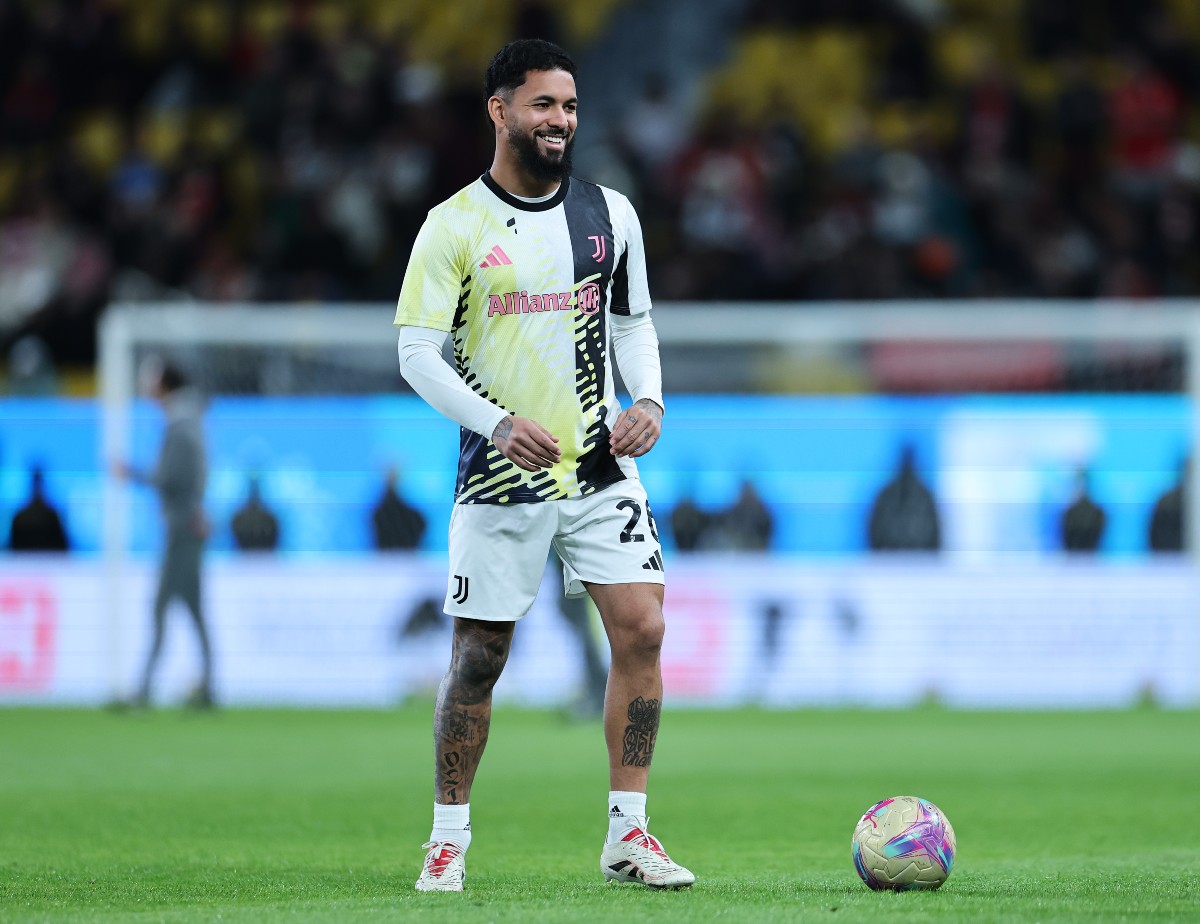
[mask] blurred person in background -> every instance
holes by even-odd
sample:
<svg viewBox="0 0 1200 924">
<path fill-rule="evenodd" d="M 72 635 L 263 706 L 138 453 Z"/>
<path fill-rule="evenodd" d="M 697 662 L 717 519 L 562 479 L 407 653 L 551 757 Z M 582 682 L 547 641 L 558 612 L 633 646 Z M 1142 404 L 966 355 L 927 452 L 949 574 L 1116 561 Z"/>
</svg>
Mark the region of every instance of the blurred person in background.
<svg viewBox="0 0 1200 924">
<path fill-rule="evenodd" d="M 1105 97 L 1098 83 L 1090 73 L 1083 55 L 1071 49 L 1057 61 L 1058 90 L 1055 98 L 1048 137 L 1054 144 L 1054 162 L 1053 179 L 1066 207 L 1074 217 L 1087 217 L 1095 207 L 1094 198 L 1097 188 L 1101 186 L 1105 165 L 1104 145 L 1108 122 Z M 1038 3 L 1036 7 L 1047 8 L 1054 5 Z"/>
<path fill-rule="evenodd" d="M 677 100 L 672 98 L 669 83 L 661 73 L 651 73 L 644 78 L 639 93 L 616 128 L 616 139 L 620 150 L 626 155 L 635 174 L 638 189 L 653 191 L 671 181 L 670 165 L 689 138 L 690 132 L 683 105 Z"/>
<path fill-rule="evenodd" d="M 15 341 L 8 353 L 7 386 L 8 394 L 15 397 L 50 397 L 57 393 L 59 385 L 57 370 L 46 344 L 37 336 L 28 334 Z"/>
<path fill-rule="evenodd" d="M 58 294 L 74 257 L 78 236 L 56 198 L 47 190 L 31 190 L 25 192 L 6 220 L 0 221 L 0 334 L 17 334 L 29 326 L 53 301 Z"/>
<path fill-rule="evenodd" d="M 536 598 L 551 547 L 565 560 L 564 581 L 572 594 L 589 593 L 599 609 L 612 648 L 603 726 L 609 761 L 608 832 L 599 861 L 604 878 L 660 888 L 690 888 L 694 875 L 673 861 L 647 830 L 646 791 L 662 704 L 663 570 L 658 534 L 634 461 L 658 443 L 663 413 L 658 343 L 652 322 L 640 223 L 624 195 L 571 177 L 572 148 L 577 122 L 576 65 L 559 47 L 540 40 L 519 40 L 500 49 L 486 71 L 486 108 L 494 128 L 494 158 L 488 172 L 431 212 L 414 245 L 396 313 L 401 371 L 420 396 L 462 426 L 459 474 L 450 531 L 446 612 L 454 617 L 453 653 L 435 705 L 435 820 L 417 890 L 462 891 L 470 839 L 470 791 L 491 728 L 492 692 L 510 652 L 514 629 Z M 605 347 L 609 340 L 634 404 L 621 412 Z M 453 334 L 457 371 L 444 362 L 442 349 Z"/>
<path fill-rule="evenodd" d="M 1061 520 L 1061 536 L 1062 548 L 1069 552 L 1094 552 L 1099 548 L 1107 522 L 1107 514 L 1091 496 L 1087 469 L 1081 469 L 1076 473 L 1075 486 L 1075 495 L 1071 503 L 1063 512 Z"/>
<path fill-rule="evenodd" d="M 939 551 L 941 547 L 940 519 L 933 493 L 922 480 L 916 468 L 915 449 L 908 443 L 901 448 L 897 472 L 880 490 L 873 502 L 870 514 L 868 530 L 868 546 L 873 551 Z"/>
<path fill-rule="evenodd" d="M 30 474 L 30 498 L 14 515 L 10 530 L 9 549 L 14 552 L 67 552 L 71 547 L 60 514 L 45 496 L 43 469 L 35 465 Z"/>
<path fill-rule="evenodd" d="M 1190 485 L 1192 463 L 1189 457 L 1181 465 L 1176 483 L 1161 495 L 1156 501 L 1152 510 L 1149 527 L 1148 542 L 1150 550 L 1155 553 L 1177 553 L 1185 550 L 1185 530 L 1187 503 Z"/>
<path fill-rule="evenodd" d="M 1164 188 L 1176 142 L 1182 110 L 1178 91 L 1153 66 L 1139 49 L 1127 46 L 1120 54 L 1121 75 L 1110 91 L 1108 100 L 1110 116 L 1112 154 L 1114 165 L 1113 182 L 1118 193 L 1134 208 L 1148 205 Z"/>
<path fill-rule="evenodd" d="M 213 658 L 202 605 L 203 558 L 210 527 L 203 505 L 207 476 L 207 456 L 203 426 L 203 398 L 189 383 L 183 372 L 175 365 L 150 356 L 139 371 L 144 389 L 161 407 L 167 421 L 156 465 L 147 471 L 120 461 L 113 466 L 115 476 L 152 487 L 158 493 L 165 525 L 164 547 L 153 611 L 153 636 L 141 681 L 131 705 L 144 708 L 151 704 L 153 676 L 161 653 L 169 605 L 176 599 L 183 603 L 191 619 L 201 654 L 202 678 L 187 697 L 187 705 L 198 708 L 213 707 Z"/>
<path fill-rule="evenodd" d="M 691 143 L 680 152 L 671 167 L 671 183 L 679 202 L 678 227 L 680 242 L 691 258 L 692 291 L 688 296 L 703 292 L 707 298 L 754 298 L 766 253 L 771 252 L 776 235 L 769 210 L 766 149 L 762 132 L 733 109 L 721 109 L 706 113 Z"/>
<path fill-rule="evenodd" d="M 608 672 L 593 626 L 593 608 L 588 597 L 571 596 L 563 579 L 563 562 L 553 552 L 548 559 L 549 580 L 557 584 L 557 607 L 578 643 L 579 664 L 582 681 L 579 694 L 567 711 L 571 719 L 588 720 L 603 716 Z"/>
<path fill-rule="evenodd" d="M 279 521 L 277 515 L 262 501 L 260 479 L 256 476 L 251 476 L 248 481 L 246 499 L 231 518 L 231 529 L 237 548 L 242 551 L 273 551 L 279 548 Z"/>
<path fill-rule="evenodd" d="M 379 551 L 411 550 L 419 547 L 427 527 L 427 521 L 421 511 L 404 499 L 399 492 L 399 472 L 393 468 L 387 472 L 383 494 L 372 512 L 372 524 L 375 547 Z"/>
<path fill-rule="evenodd" d="M 723 44 L 767 30 L 783 40 L 842 30 L 871 49 L 844 62 L 870 71 L 859 100 L 813 100 L 802 116 L 768 79 L 749 82 L 741 101 L 695 92 L 723 67 L 667 59 L 613 87 L 622 104 L 606 106 L 608 122 L 585 156 L 609 167 L 624 159 L 629 182 L 606 181 L 638 202 L 644 219 L 648 272 L 660 299 L 849 299 L 1194 295 L 1200 287 L 1195 176 L 1180 182 L 1178 160 L 1196 156 L 1187 136 L 1200 94 L 1196 28 L 1179 3 L 1065 0 L 994 4 L 872 0 L 797 3 L 745 2 Z M 190 29 L 195 3 L 0 2 L 0 350 L 27 332 L 42 337 L 59 369 L 95 363 L 95 324 L 108 300 L 368 301 L 392 296 L 425 211 L 463 185 L 492 143 L 453 57 L 462 52 L 421 42 L 451 11 L 417 3 L 403 31 L 391 31 L 358 4 L 330 5 L 330 18 L 306 4 L 283 4 L 278 27 L 266 32 L 246 4 L 203 5 L 207 30 Z M 502 5 L 505 35 L 562 33 L 558 4 L 525 0 Z M 860 152 L 836 125 L 859 108 L 865 115 Z M 963 62 L 951 65 L 956 37 L 983 32 Z M 713 28 L 703 17 L 673 16 L 679 30 Z M 619 24 L 642 14 L 624 3 Z"/>
<path fill-rule="evenodd" d="M 670 513 L 670 524 L 676 547 L 681 551 L 695 551 L 711 547 L 710 537 L 714 528 L 714 516 L 699 507 L 690 493 L 684 493 Z"/>
<path fill-rule="evenodd" d="M 774 521 L 770 510 L 751 480 L 743 479 L 735 502 L 720 514 L 720 522 L 727 548 L 740 551 L 766 551 L 770 546 L 774 530 Z"/>
</svg>

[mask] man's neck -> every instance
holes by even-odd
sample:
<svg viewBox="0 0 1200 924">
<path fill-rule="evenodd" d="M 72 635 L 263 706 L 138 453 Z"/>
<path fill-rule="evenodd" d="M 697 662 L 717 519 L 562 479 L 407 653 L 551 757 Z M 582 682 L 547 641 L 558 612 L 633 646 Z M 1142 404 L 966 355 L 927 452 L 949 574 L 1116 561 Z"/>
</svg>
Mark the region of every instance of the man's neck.
<svg viewBox="0 0 1200 924">
<path fill-rule="evenodd" d="M 538 180 L 513 165 L 501 162 L 498 157 L 493 163 L 489 171 L 491 178 L 503 189 L 514 196 L 530 199 L 544 198 L 553 194 L 561 185 L 561 180 Z"/>
</svg>

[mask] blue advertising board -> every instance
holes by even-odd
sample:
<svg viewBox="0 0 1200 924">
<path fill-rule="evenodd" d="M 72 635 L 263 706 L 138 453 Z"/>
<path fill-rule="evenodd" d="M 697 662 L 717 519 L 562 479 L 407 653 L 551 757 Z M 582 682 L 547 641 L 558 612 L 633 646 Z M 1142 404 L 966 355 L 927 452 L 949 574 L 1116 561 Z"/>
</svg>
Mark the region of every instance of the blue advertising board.
<svg viewBox="0 0 1200 924">
<path fill-rule="evenodd" d="M 669 515 L 685 497 L 714 516 L 734 502 L 745 483 L 761 495 L 775 522 L 771 550 L 808 556 L 854 556 L 867 549 L 867 524 L 873 499 L 894 474 L 903 447 L 910 447 L 919 474 L 934 496 L 942 522 L 943 550 L 968 555 L 1052 553 L 1060 548 L 1059 521 L 1085 470 L 1091 496 L 1108 514 L 1099 551 L 1110 558 L 1145 555 L 1149 515 L 1157 498 L 1176 483 L 1191 442 L 1189 403 L 1178 395 L 1129 395 L 887 397 L 669 396 L 663 440 L 639 465 L 668 549 L 674 548 Z M 421 548 L 444 550 L 457 461 L 458 429 L 413 396 L 322 398 L 216 398 L 206 417 L 212 468 L 207 501 L 217 551 L 234 548 L 228 521 L 245 498 L 249 478 L 258 478 L 264 500 L 280 520 L 281 550 L 287 554 L 354 555 L 371 549 L 370 516 L 390 468 L 398 471 L 401 494 L 424 513 L 429 524 Z M 43 467 L 48 498 L 62 511 L 75 551 L 97 553 L 102 545 L 102 492 L 110 461 L 102 458 L 100 407 L 88 400 L 11 399 L 0 402 L 0 536 L 6 543 L 8 521 L 28 497 L 30 468 Z M 132 493 L 131 549 L 144 554 L 158 548 L 160 528 L 153 494 L 139 489 Z M 155 406 L 138 402 L 132 416 L 133 461 L 152 465 L 162 424 Z"/>
</svg>

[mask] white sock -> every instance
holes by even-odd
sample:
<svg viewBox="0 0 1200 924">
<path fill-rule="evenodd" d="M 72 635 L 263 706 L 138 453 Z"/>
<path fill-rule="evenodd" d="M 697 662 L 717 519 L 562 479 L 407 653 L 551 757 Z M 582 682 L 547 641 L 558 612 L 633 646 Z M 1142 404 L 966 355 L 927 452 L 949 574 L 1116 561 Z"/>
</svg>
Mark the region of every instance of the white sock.
<svg viewBox="0 0 1200 924">
<path fill-rule="evenodd" d="M 470 844 L 472 835 L 469 814 L 469 804 L 455 805 L 435 803 L 431 841 L 449 841 L 460 845 L 465 852 Z"/>
<path fill-rule="evenodd" d="M 609 828 L 606 843 L 614 843 L 620 840 L 634 828 L 638 828 L 645 832 L 647 827 L 646 808 L 646 793 L 617 791 L 610 791 L 608 797 Z"/>
</svg>

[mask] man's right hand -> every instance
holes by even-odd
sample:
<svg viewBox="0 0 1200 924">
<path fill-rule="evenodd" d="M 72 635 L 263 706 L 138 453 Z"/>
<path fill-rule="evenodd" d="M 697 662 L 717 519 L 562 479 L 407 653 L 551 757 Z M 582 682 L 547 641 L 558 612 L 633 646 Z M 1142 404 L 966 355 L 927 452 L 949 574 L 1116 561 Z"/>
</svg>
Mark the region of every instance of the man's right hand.
<svg viewBox="0 0 1200 924">
<path fill-rule="evenodd" d="M 561 452 L 557 446 L 558 439 L 534 420 L 510 415 L 499 422 L 492 435 L 492 442 L 503 456 L 524 470 L 534 472 L 551 467 L 561 459 Z"/>
</svg>

